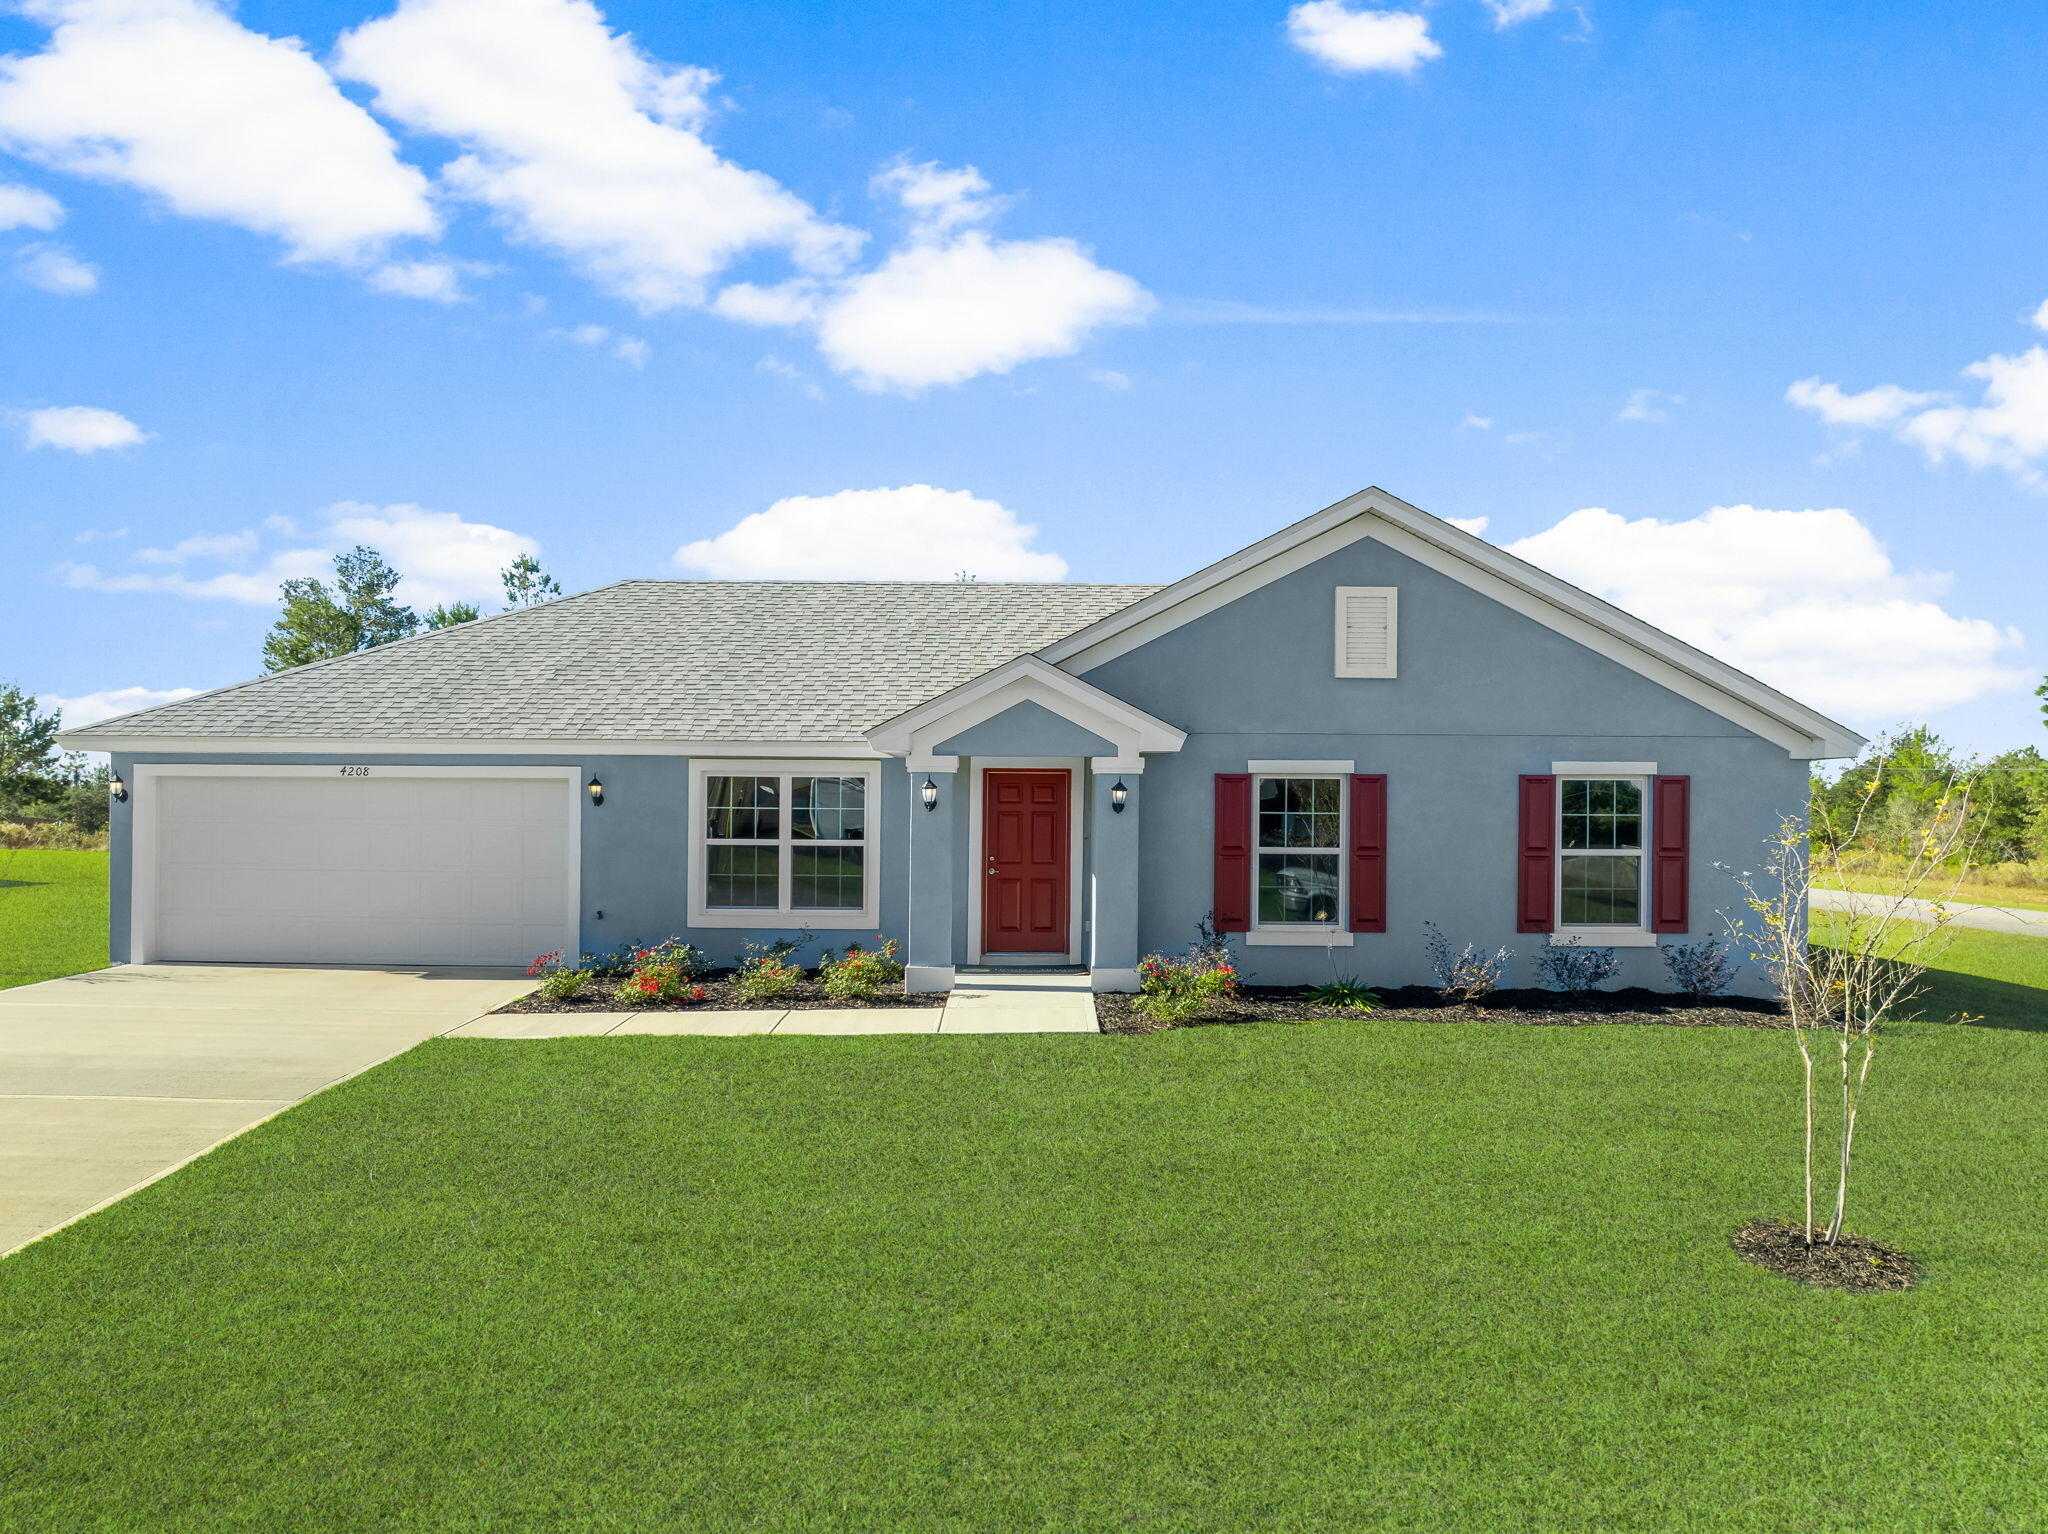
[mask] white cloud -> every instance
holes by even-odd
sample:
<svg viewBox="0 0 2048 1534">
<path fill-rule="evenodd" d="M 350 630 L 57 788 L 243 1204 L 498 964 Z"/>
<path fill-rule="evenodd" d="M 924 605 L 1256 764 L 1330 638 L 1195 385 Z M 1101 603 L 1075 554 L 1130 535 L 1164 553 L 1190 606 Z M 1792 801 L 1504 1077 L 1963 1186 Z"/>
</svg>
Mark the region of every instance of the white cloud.
<svg viewBox="0 0 2048 1534">
<path fill-rule="evenodd" d="M 12 183 L 0 182 L 0 231 L 23 228 L 47 231 L 54 230 L 63 219 L 65 210 L 57 199 L 44 192 Z"/>
<path fill-rule="evenodd" d="M 1910 412 L 1941 399 L 1938 393 L 1909 391 L 1894 385 L 1882 385 L 1854 394 L 1844 393 L 1837 384 L 1823 382 L 1817 376 L 1793 382 L 1786 391 L 1787 402 L 1811 411 L 1828 424 L 1855 427 L 1867 427 L 1890 424 Z"/>
<path fill-rule="evenodd" d="M 1128 392 L 1132 386 L 1132 381 L 1127 374 L 1112 369 L 1091 370 L 1088 377 L 1100 386 L 1113 392 Z"/>
<path fill-rule="evenodd" d="M 1493 418 L 1483 416 L 1468 410 L 1464 414 L 1459 423 L 1460 429 L 1473 429 L 1483 431 L 1491 430 L 1495 423 Z"/>
<path fill-rule="evenodd" d="M 1648 388 L 1640 388 L 1631 391 L 1626 401 L 1616 417 L 1618 422 L 1636 422 L 1656 424 L 1668 423 L 1671 418 L 1670 407 L 1684 404 L 1683 397 Z"/>
<path fill-rule="evenodd" d="M 51 242 L 39 242 L 19 248 L 14 259 L 14 269 L 20 280 L 43 291 L 62 296 L 81 296 L 95 292 L 99 285 L 99 272 L 95 266 L 79 258 L 64 246 Z"/>
<path fill-rule="evenodd" d="M 1688 521 L 1628 520 L 1601 507 L 1578 510 L 1544 531 L 1505 546 L 1510 550 L 1816 707 L 1866 721 L 1881 721 L 1955 705 L 2032 680 L 2028 672 L 2002 662 L 2005 652 L 2023 643 L 2017 630 L 1951 614 L 1936 601 L 1949 577 L 1899 572 L 1872 530 L 1844 509 L 1776 510 L 1737 505 L 1716 507 Z"/>
<path fill-rule="evenodd" d="M 258 545 L 258 536 L 252 529 L 234 533 L 214 535 L 199 535 L 185 539 L 168 548 L 144 548 L 136 550 L 134 558 L 145 563 L 181 565 L 195 559 L 229 560 L 253 553 Z"/>
<path fill-rule="evenodd" d="M 749 516 L 715 538 L 693 542 L 678 549 L 675 558 L 681 568 L 721 578 L 875 579 L 948 579 L 963 571 L 987 580 L 1061 580 L 1067 573 L 1066 563 L 1058 554 L 1030 548 L 1038 530 L 1001 504 L 965 492 L 922 485 L 845 491 L 825 496 L 791 496 Z"/>
<path fill-rule="evenodd" d="M 143 432 L 136 424 L 114 411 L 86 405 L 37 409 L 23 413 L 26 445 L 31 449 L 46 447 L 81 454 L 135 446 L 149 439 L 150 434 Z"/>
<path fill-rule="evenodd" d="M 798 367 L 772 354 L 762 357 L 756 365 L 756 372 L 784 379 L 794 385 L 808 398 L 814 401 L 824 401 L 825 392 Z"/>
<path fill-rule="evenodd" d="M 721 159 L 701 134 L 716 76 L 699 68 L 665 69 L 607 26 L 599 10 L 582 0 L 403 0 L 395 11 L 345 34 L 336 50 L 338 72 L 373 88 L 376 108 L 413 129 L 453 140 L 466 150 L 442 171 L 451 191 L 489 207 L 516 237 L 561 254 L 606 289 L 649 313 L 702 302 L 708 281 L 741 255 L 759 248 L 783 248 L 804 268 L 835 270 L 858 245 L 857 233 L 821 220 L 806 203 L 769 177 Z"/>
<path fill-rule="evenodd" d="M 75 697 L 42 696 L 38 701 L 44 706 L 59 709 L 63 728 L 74 729 L 195 695 L 202 689 L 183 687 L 160 689 L 133 686 L 100 691 Z"/>
<path fill-rule="evenodd" d="M 1403 11 L 1353 10 L 1342 0 L 1307 0 L 1290 8 L 1285 22 L 1289 38 L 1296 46 L 1333 70 L 1348 73 L 1383 71 L 1405 74 L 1442 55 L 1442 49 L 1429 35 L 1427 19 L 1419 13 Z"/>
<path fill-rule="evenodd" d="M 393 239 L 434 236 L 437 226 L 424 175 L 399 159 L 387 131 L 341 92 L 298 40 L 268 37 L 244 28 L 210 0 L 25 0 L 24 11 L 53 32 L 43 52 L 0 60 L 0 143 L 56 169 L 134 186 L 187 216 L 220 220 L 282 240 L 292 259 L 355 262 L 373 259 Z"/>
<path fill-rule="evenodd" d="M 462 287 L 463 272 L 478 270 L 473 264 L 428 260 L 385 263 L 369 273 L 368 280 L 373 289 L 392 295 L 442 303 L 456 303 L 468 298 Z"/>
<path fill-rule="evenodd" d="M 740 283 L 721 292 L 716 307 L 729 318 L 764 324 L 814 323 L 826 362 L 865 389 L 913 392 L 990 373 L 1007 373 L 1023 362 L 1075 352 L 1095 329 L 1143 319 L 1156 305 L 1134 279 L 1096 264 L 1089 252 L 1069 238 L 1001 240 L 979 227 L 1003 207 L 977 170 L 897 161 L 875 177 L 872 190 L 901 204 L 910 222 L 904 239 L 878 267 L 831 283 L 798 281 L 767 289 Z"/>
<path fill-rule="evenodd" d="M 1996 354 L 1962 368 L 1963 375 L 1982 384 L 1978 401 L 1963 404 L 1947 393 L 1911 391 L 1888 383 L 1851 395 L 1816 377 L 1800 380 L 1788 387 L 1786 398 L 1831 425 L 1858 430 L 1882 429 L 1923 452 L 1930 463 L 1939 464 L 1953 457 L 1974 468 L 2001 467 L 2025 485 L 2048 485 L 2042 466 L 2048 465 L 2048 348 L 2037 345 L 2015 355 Z M 2033 315 L 2033 323 L 2048 329 L 2048 303 Z"/>
<path fill-rule="evenodd" d="M 652 356 L 651 344 L 638 337 L 614 332 L 608 327 L 594 323 L 548 331 L 548 335 L 586 347 L 606 349 L 615 358 L 637 369 L 643 368 Z"/>
<path fill-rule="evenodd" d="M 1444 519 L 1451 525 L 1475 536 L 1483 536 L 1491 519 L 1485 515 L 1473 518 L 1459 518 L 1453 517 Z"/>
<path fill-rule="evenodd" d="M 319 530 L 303 535 L 288 518 L 268 518 L 264 529 L 279 539 L 302 539 L 301 547 L 273 548 L 258 561 L 267 541 L 255 530 L 190 538 L 168 549 L 137 551 L 136 560 L 159 568 L 110 573 L 90 564 L 63 564 L 57 573 L 72 587 L 114 593 L 168 593 L 196 599 L 227 600 L 262 606 L 276 604 L 280 582 L 290 578 L 331 578 L 333 556 L 361 543 L 376 548 L 402 577 L 394 596 L 415 609 L 458 600 L 484 602 L 501 595 L 500 571 L 520 552 L 540 552 L 537 541 L 498 527 L 406 503 L 382 507 L 344 501 L 326 509 Z M 212 562 L 231 566 L 211 573 L 188 573 L 185 565 Z"/>
<path fill-rule="evenodd" d="M 2030 316 L 2030 323 L 2036 328 L 2048 332 L 2048 300 L 2044 300 L 2041 304 Z"/>
<path fill-rule="evenodd" d="M 88 529 L 75 534 L 74 541 L 81 543 L 90 543 L 100 541 L 113 541 L 125 539 L 129 536 L 130 529 L 123 527 L 116 529 Z"/>
<path fill-rule="evenodd" d="M 1496 29 L 1503 29 L 1548 13 L 1554 8 L 1555 0 L 1484 0 L 1487 9 L 1491 15 Z"/>
</svg>

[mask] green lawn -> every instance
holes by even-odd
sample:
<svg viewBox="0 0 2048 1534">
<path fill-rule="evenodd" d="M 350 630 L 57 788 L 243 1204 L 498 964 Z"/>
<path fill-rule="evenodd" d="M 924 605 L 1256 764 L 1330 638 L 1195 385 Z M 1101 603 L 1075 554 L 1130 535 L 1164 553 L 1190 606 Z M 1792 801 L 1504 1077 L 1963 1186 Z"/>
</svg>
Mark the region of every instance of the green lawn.
<svg viewBox="0 0 2048 1534">
<path fill-rule="evenodd" d="M 0 849 L 0 989 L 104 967 L 108 963 L 107 930 L 108 855 L 104 851 L 88 852 Z"/>
<path fill-rule="evenodd" d="M 1953 926 L 1948 929 L 1948 946 L 1929 973 L 1927 992 L 1912 1005 L 1915 1016 L 1938 1023 L 1966 1019 L 1987 1026 L 2048 1032 L 2048 938 Z M 1816 912 L 1811 930 L 1816 939 L 1824 942 L 1843 920 L 1841 913 Z"/>
<path fill-rule="evenodd" d="M 0 1527 L 10 1531 L 825 1531 L 1756 1530 L 2035 1530 L 2048 1524 L 2048 1235 L 2041 1168 L 2048 1159 L 2048 1041 L 2017 1029 L 1905 1026 L 1889 1036 L 1870 1096 L 1857 1228 L 1921 1255 L 1928 1279 L 1916 1292 L 1860 1296 L 1805 1290 L 1736 1260 L 1726 1237 L 1742 1221 L 1795 1208 L 1796 1082 L 1791 1042 L 1777 1031 L 1360 1022 L 1093 1036 L 435 1041 L 270 1123 L 176 1176 L 0 1265 Z"/>
</svg>

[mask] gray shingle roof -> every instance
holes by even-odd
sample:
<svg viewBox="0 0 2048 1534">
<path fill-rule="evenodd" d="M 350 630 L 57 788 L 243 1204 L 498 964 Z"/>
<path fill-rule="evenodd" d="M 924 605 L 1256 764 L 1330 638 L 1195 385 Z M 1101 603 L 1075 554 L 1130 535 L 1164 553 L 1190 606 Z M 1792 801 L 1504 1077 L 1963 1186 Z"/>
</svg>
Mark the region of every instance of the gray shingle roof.
<svg viewBox="0 0 2048 1534">
<path fill-rule="evenodd" d="M 1038 649 L 1153 592 L 1154 586 L 1050 583 L 852 583 L 629 580 L 540 606 L 246 682 L 93 725 L 94 734 L 189 736 L 824 741 L 852 741 L 875 724 L 1023 654 Z"/>
</svg>

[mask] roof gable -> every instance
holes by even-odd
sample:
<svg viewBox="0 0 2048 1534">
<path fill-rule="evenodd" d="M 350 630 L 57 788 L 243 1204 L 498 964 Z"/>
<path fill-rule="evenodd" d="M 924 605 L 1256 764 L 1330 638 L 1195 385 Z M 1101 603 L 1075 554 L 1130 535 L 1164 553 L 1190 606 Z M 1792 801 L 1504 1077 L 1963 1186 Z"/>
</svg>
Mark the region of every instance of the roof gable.
<svg viewBox="0 0 2048 1534">
<path fill-rule="evenodd" d="M 1850 756 L 1862 747 L 1863 737 L 1762 682 L 1510 554 L 1373 486 L 1107 616 L 1039 651 L 1042 658 L 1079 676 L 1363 538 L 1372 538 L 1572 639 L 1785 749 L 1796 758 Z"/>
</svg>

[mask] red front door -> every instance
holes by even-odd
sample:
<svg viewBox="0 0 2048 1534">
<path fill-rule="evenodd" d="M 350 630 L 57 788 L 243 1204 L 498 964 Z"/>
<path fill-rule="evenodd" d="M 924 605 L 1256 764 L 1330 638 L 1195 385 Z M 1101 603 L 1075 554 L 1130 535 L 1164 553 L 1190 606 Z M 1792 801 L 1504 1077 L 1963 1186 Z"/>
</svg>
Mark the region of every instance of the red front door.
<svg viewBox="0 0 2048 1534">
<path fill-rule="evenodd" d="M 1070 773 L 1066 770 L 989 770 L 984 773 L 982 940 L 983 954 L 1066 953 L 1069 947 L 1070 853 Z"/>
</svg>

